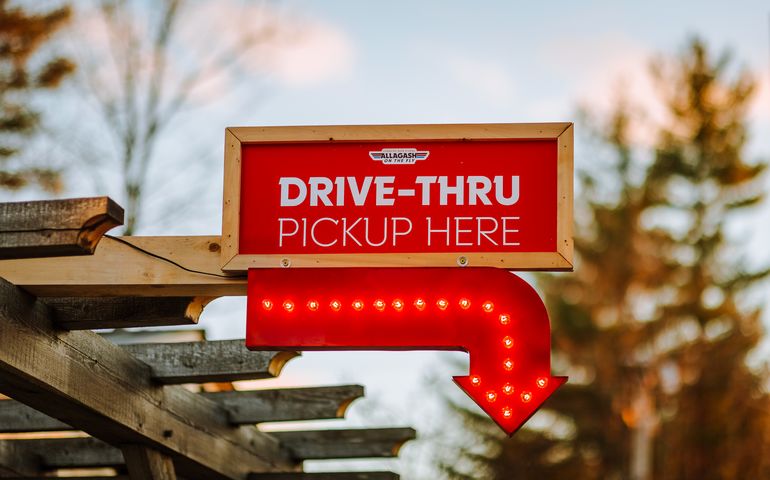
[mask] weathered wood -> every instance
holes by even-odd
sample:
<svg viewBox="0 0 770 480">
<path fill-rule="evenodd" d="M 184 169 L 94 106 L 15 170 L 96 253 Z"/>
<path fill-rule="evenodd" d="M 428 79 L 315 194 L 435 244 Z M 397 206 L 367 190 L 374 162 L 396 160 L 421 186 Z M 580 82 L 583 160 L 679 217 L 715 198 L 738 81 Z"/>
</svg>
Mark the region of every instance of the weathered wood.
<svg viewBox="0 0 770 480">
<path fill-rule="evenodd" d="M 393 472 L 381 471 L 375 472 L 324 472 L 312 473 L 298 472 L 276 473 L 252 474 L 247 478 L 250 480 L 397 480 L 401 477 Z"/>
<path fill-rule="evenodd" d="M 247 391 L 234 391 L 202 393 L 202 395 L 218 404 L 226 410 L 230 424 L 243 425 L 267 422 L 343 418 L 346 410 L 352 401 L 363 395 L 364 390 L 361 385 L 340 386 Z M 72 430 L 72 427 L 21 403 L 13 400 L 0 401 L 0 433 L 10 433 Z"/>
<path fill-rule="evenodd" d="M 174 467 L 170 457 L 162 454 L 155 450 L 142 445 L 122 445 L 121 449 L 129 475 L 129 480 L 176 480 L 176 476 Z"/>
<path fill-rule="evenodd" d="M 74 255 L 87 255 L 93 253 L 103 234 L 112 228 L 123 223 L 123 209 L 108 197 L 0 203 L 0 259 L 61 256 Z"/>
<path fill-rule="evenodd" d="M 364 387 L 357 385 L 340 386 L 242 391 L 204 393 L 203 395 L 221 405 L 227 411 L 231 424 L 252 424 L 265 422 L 343 418 L 348 407 L 353 400 L 364 395 Z"/>
<path fill-rule="evenodd" d="M 241 274 L 226 275 L 220 270 L 220 236 L 201 236 L 196 237 L 117 237 L 140 248 L 176 262 L 183 267 L 210 274 L 193 273 L 135 249 L 110 237 L 105 238 L 93 255 L 84 257 L 36 258 L 13 260 L 0 260 L 0 276 L 31 293 L 41 297 L 150 296 L 246 296 L 246 276 Z"/>
<path fill-rule="evenodd" d="M 244 340 L 225 340 L 221 341 L 187 342 L 179 343 L 156 343 L 125 345 L 121 347 L 152 368 L 152 377 L 155 381 L 166 384 L 200 383 L 244 380 L 268 378 L 278 376 L 287 361 L 299 355 L 296 351 L 251 351 L 246 349 Z"/>
<path fill-rule="evenodd" d="M 215 298 L 209 297 L 102 297 L 93 298 L 73 297 L 49 297 L 40 299 L 55 311 L 55 322 L 60 327 L 69 330 L 79 330 L 117 328 L 144 327 L 197 324 L 205 306 Z"/>
<path fill-rule="evenodd" d="M 402 444 L 415 437 L 415 431 L 410 428 L 386 428 L 382 429 L 365 429 L 285 432 L 272 432 L 268 435 L 276 437 L 296 460 L 315 459 L 390 457 L 396 456 Z M 98 439 L 90 437 L 42 439 L 28 440 L 8 440 L 0 441 L 0 452 L 4 443 L 15 443 L 15 453 L 23 459 L 31 455 L 38 455 L 43 469 L 73 468 L 116 467 L 124 466 L 124 458 L 119 449 Z M 0 465 L 6 460 L 0 457 Z M 221 461 L 235 461 L 231 458 Z M 216 456 L 213 452 L 209 456 Z"/>
<path fill-rule="evenodd" d="M 112 444 L 144 444 L 172 457 L 180 476 L 218 479 L 222 478 L 243 479 L 248 473 L 281 470 L 292 470 L 296 465 L 273 437 L 250 427 L 231 427 L 224 410 L 213 402 L 182 387 L 158 386 L 150 377 L 150 368 L 127 352 L 92 332 L 67 332 L 55 327 L 48 307 L 19 288 L 0 279 L 0 391 L 36 409 Z"/>
<path fill-rule="evenodd" d="M 416 431 L 411 428 L 383 428 L 379 429 L 357 429 L 335 430 L 301 431 L 271 432 L 292 454 L 297 459 L 368 458 L 373 457 L 395 457 L 404 443 L 416 437 Z"/>
<path fill-rule="evenodd" d="M 61 431 L 72 430 L 71 426 L 36 410 L 22 403 L 12 400 L 4 400 L 0 402 L 0 433 L 40 432 L 43 431 Z"/>
</svg>

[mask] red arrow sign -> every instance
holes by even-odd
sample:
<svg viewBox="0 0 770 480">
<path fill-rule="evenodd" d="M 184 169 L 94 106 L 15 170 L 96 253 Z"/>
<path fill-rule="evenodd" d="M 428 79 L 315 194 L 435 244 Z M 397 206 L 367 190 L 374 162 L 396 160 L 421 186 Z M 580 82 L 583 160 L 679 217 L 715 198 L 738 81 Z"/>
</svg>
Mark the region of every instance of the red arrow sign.
<svg viewBox="0 0 770 480">
<path fill-rule="evenodd" d="M 527 421 L 553 392 L 566 381 L 566 377 L 550 376 L 550 327 L 546 309 L 536 292 L 523 280 L 507 271 L 491 268 L 383 268 L 331 269 L 249 269 L 248 288 L 248 311 L 246 345 L 252 349 L 342 350 L 466 350 L 470 356 L 469 376 L 456 376 L 453 380 L 510 436 Z"/>
</svg>

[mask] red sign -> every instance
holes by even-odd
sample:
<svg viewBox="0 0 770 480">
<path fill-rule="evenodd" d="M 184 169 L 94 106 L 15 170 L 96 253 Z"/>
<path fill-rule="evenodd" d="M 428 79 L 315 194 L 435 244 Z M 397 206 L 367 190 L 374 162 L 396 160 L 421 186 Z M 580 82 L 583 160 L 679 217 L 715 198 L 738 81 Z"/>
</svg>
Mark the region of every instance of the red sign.
<svg viewBox="0 0 770 480">
<path fill-rule="evenodd" d="M 507 125 L 473 125 L 356 127 L 228 128 L 223 233 L 223 270 L 244 270 L 251 267 L 386 266 L 493 266 L 506 268 L 563 270 L 572 268 L 571 228 L 572 124 Z"/>
<path fill-rule="evenodd" d="M 567 378 L 551 376 L 550 367 L 550 328 L 546 309 L 536 292 L 520 278 L 504 270 L 489 268 L 450 269 L 445 268 L 387 269 L 345 269 L 343 276 L 339 269 L 249 269 L 246 346 L 252 349 L 345 350 L 466 350 L 470 356 L 470 375 L 454 377 L 455 382 L 508 434 L 512 435 Z"/>
</svg>

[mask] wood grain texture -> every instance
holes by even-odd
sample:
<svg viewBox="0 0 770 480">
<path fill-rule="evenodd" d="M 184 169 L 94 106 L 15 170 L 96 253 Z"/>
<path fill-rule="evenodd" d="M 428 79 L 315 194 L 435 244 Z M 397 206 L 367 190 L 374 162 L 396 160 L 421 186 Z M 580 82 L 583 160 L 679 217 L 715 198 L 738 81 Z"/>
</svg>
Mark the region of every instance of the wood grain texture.
<svg viewBox="0 0 770 480">
<path fill-rule="evenodd" d="M 404 443 L 415 438 L 417 433 L 411 428 L 381 428 L 379 429 L 358 429 L 303 431 L 271 432 L 291 453 L 297 459 L 369 458 L 382 457 L 395 457 Z"/>
<path fill-rule="evenodd" d="M 103 234 L 112 228 L 123 223 L 123 209 L 108 197 L 0 203 L 0 259 L 61 256 L 74 255 L 87 255 L 93 253 Z"/>
<path fill-rule="evenodd" d="M 194 236 L 190 237 L 118 237 L 143 249 L 174 261 L 187 268 L 212 274 L 191 273 L 177 266 L 150 256 L 108 237 L 103 240 L 94 255 L 83 257 L 61 257 L 42 259 L 0 260 L 0 276 L 33 294 L 42 297 L 59 297 L 142 296 L 146 297 L 173 296 L 246 296 L 246 277 L 242 275 L 233 275 L 227 278 L 220 277 L 220 236 Z"/>
<path fill-rule="evenodd" d="M 292 470 L 296 465 L 273 437 L 258 431 L 252 427 L 231 427 L 224 410 L 213 402 L 181 387 L 162 387 L 152 381 L 149 367 L 121 348 L 89 331 L 69 332 L 56 328 L 48 307 L 17 287 L 0 279 L 0 391 L 5 394 L 74 427 L 113 444 L 144 444 L 172 457 L 180 475 L 195 478 L 220 478 L 243 479 L 247 473 L 280 470 Z"/>
<path fill-rule="evenodd" d="M 383 471 L 378 471 L 374 472 L 334 472 L 312 473 L 298 472 L 276 473 L 252 474 L 247 478 L 250 480 L 397 480 L 401 477 L 393 472 Z"/>
<path fill-rule="evenodd" d="M 374 429 L 275 432 L 268 434 L 278 439 L 287 450 L 291 452 L 297 461 L 308 459 L 340 459 L 382 457 L 395 457 L 404 442 L 415 438 L 415 431 L 410 428 L 384 428 Z M 119 467 L 124 465 L 124 458 L 120 449 L 94 437 L 79 437 L 73 438 L 38 439 L 30 440 L 0 440 L 0 452 L 5 444 L 12 444 L 13 451 L 24 460 L 31 455 L 38 455 L 43 469 L 109 467 Z M 6 460 L 0 457 L 0 465 Z M 274 473 L 272 472 L 251 472 L 255 473 Z M 229 461 L 226 457 L 220 461 Z M 285 468 L 286 473 L 292 470 Z M 216 453 L 211 453 L 212 458 Z"/>
<path fill-rule="evenodd" d="M 573 224 L 574 168 L 574 126 L 570 124 L 559 136 L 557 142 L 557 161 L 558 165 L 557 192 L 558 197 L 557 206 L 557 250 L 572 271 L 574 263 L 573 256 L 574 243 L 573 238 Z"/>
<path fill-rule="evenodd" d="M 197 324 L 205 306 L 214 297 L 97 297 L 93 298 L 81 297 L 47 297 L 40 299 L 54 310 L 55 322 L 59 327 L 69 330 L 77 330 L 186 325 Z"/>
<path fill-rule="evenodd" d="M 280 389 L 204 393 L 203 395 L 222 406 L 227 411 L 231 424 L 253 424 L 267 422 L 343 418 L 350 403 L 354 400 L 364 395 L 364 388 L 358 385 Z"/>
<path fill-rule="evenodd" d="M 137 359 L 151 367 L 151 376 L 155 381 L 165 384 L 224 382 L 269 378 L 278 376 L 286 362 L 300 354 L 293 351 L 251 351 L 246 349 L 244 340 L 213 341 L 170 343 L 154 343 L 122 345 L 123 349 L 131 354 Z"/>
<path fill-rule="evenodd" d="M 121 449 L 129 476 L 129 480 L 176 480 L 176 475 L 173 463 L 170 457 L 162 454 L 155 450 L 142 445 L 122 445 Z"/>
<path fill-rule="evenodd" d="M 343 418 L 347 408 L 353 400 L 363 396 L 364 390 L 362 386 L 356 385 L 341 386 L 220 392 L 200 393 L 205 397 L 221 406 L 227 413 L 229 422 L 234 425 L 245 425 L 266 422 L 312 420 Z M 70 426 L 15 400 L 2 400 L 0 404 L 0 433 L 11 433 L 73 430 Z"/>
</svg>

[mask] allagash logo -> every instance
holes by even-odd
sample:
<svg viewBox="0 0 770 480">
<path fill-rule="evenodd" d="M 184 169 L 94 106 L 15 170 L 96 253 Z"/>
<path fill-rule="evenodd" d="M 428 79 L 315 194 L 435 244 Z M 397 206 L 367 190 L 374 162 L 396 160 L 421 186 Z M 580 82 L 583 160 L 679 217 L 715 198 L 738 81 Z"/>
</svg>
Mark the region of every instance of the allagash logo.
<svg viewBox="0 0 770 480">
<path fill-rule="evenodd" d="M 369 155 L 373 161 L 380 161 L 384 164 L 414 164 L 418 160 L 424 160 L 428 158 L 430 151 L 419 151 L 414 148 L 384 148 L 379 151 L 369 151 Z"/>
</svg>

